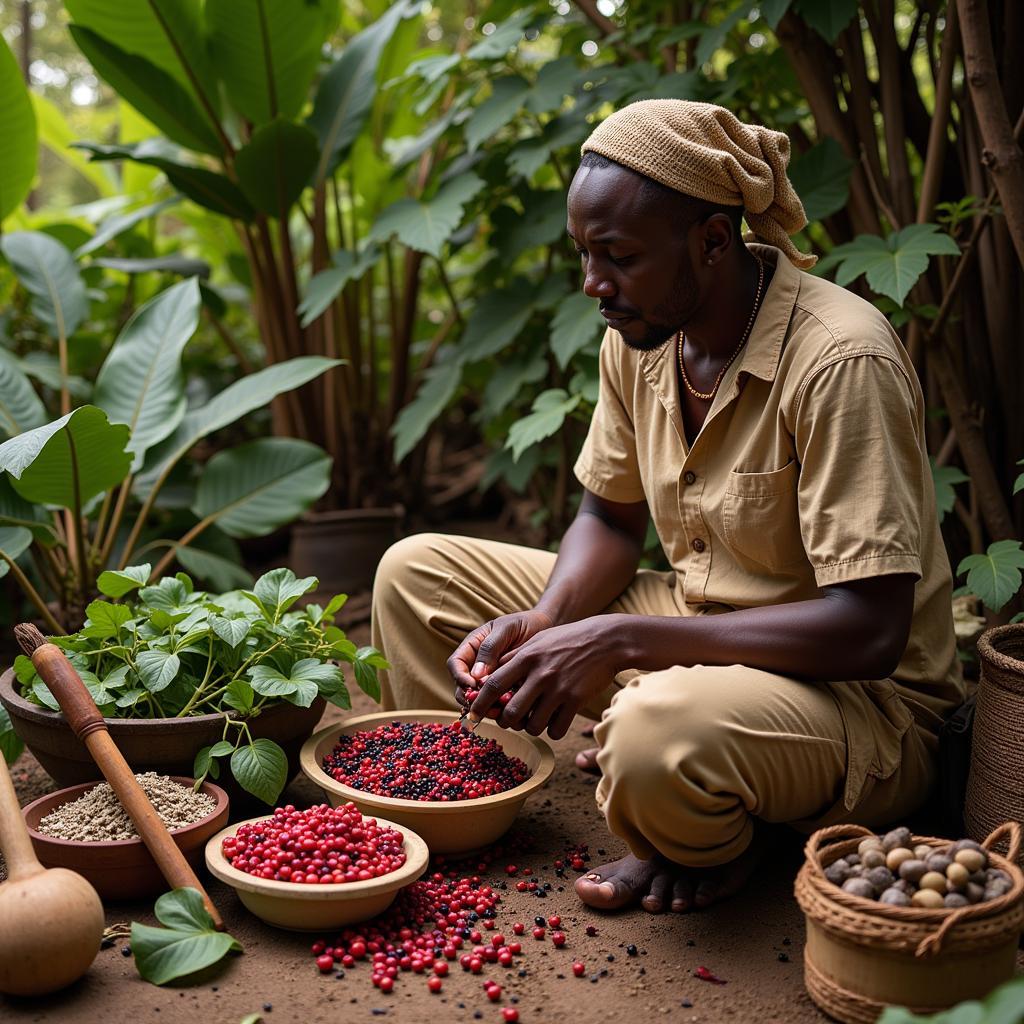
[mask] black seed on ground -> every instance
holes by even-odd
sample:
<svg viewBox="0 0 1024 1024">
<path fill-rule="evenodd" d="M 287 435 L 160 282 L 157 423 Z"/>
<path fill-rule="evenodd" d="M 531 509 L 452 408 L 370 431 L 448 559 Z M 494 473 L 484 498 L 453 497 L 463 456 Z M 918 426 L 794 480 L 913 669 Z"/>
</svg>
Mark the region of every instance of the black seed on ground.
<svg viewBox="0 0 1024 1024">
<path fill-rule="evenodd" d="M 598 855 L 603 856 L 606 854 L 606 850 L 602 848 L 598 848 L 597 851 Z"/>
<path fill-rule="evenodd" d="M 340 980 L 344 979 L 345 975 L 343 970 L 338 970 L 334 976 L 336 980 Z"/>
<path fill-rule="evenodd" d="M 598 975 L 592 975 L 590 979 L 590 980 L 592 984 L 596 984 L 597 983 L 599 979 Z"/>
<path fill-rule="evenodd" d="M 608 962 L 612 962 L 615 960 L 615 956 L 612 954 L 608 954 L 606 958 Z"/>
<path fill-rule="evenodd" d="M 546 927 L 547 922 L 545 917 L 540 916 L 536 916 L 534 920 L 536 925 L 540 927 Z"/>
<path fill-rule="evenodd" d="M 476 1020 L 482 1019 L 483 1015 L 481 1011 L 478 1010 L 473 1013 L 474 1019 L 478 1019 Z"/>
<path fill-rule="evenodd" d="M 519 977 L 525 977 L 527 976 L 527 972 L 525 969 L 521 969 L 517 972 Z"/>
<path fill-rule="evenodd" d="M 271 1012 L 273 1008 L 272 1004 L 269 1002 L 264 1003 L 262 1008 L 264 1012 Z"/>
<path fill-rule="evenodd" d="M 517 1004 L 519 1001 L 519 997 L 517 996 L 510 996 L 509 998 L 509 1002 L 513 1004 Z"/>
<path fill-rule="evenodd" d="M 642 967 L 641 967 L 639 971 L 640 976 L 641 975 L 645 975 L 646 973 L 646 969 Z"/>
<path fill-rule="evenodd" d="M 696 945 L 695 940 L 691 939 L 687 939 L 686 944 L 689 947 L 693 947 Z"/>
<path fill-rule="evenodd" d="M 114 944 L 114 938 L 103 938 L 101 942 L 101 949 L 106 949 L 111 948 Z"/>
<path fill-rule="evenodd" d="M 628 944 L 626 947 L 626 951 L 629 956 L 638 956 L 638 950 L 635 944 Z"/>
<path fill-rule="evenodd" d="M 605 968 L 600 970 L 598 974 L 602 977 L 604 977 L 608 976 L 609 971 Z"/>
<path fill-rule="evenodd" d="M 781 943 L 785 946 L 789 946 L 791 943 L 791 941 L 789 937 L 784 937 Z"/>
<path fill-rule="evenodd" d="M 131 946 L 127 945 L 121 948 L 121 952 L 122 956 L 127 957 L 131 956 Z"/>
<path fill-rule="evenodd" d="M 692 1008 L 693 1004 L 691 1000 L 685 999 L 680 1003 L 683 1008 Z"/>
<path fill-rule="evenodd" d="M 784 952 L 780 952 L 778 955 L 779 962 L 788 963 L 790 958 L 789 958 L 788 954 Z"/>
</svg>

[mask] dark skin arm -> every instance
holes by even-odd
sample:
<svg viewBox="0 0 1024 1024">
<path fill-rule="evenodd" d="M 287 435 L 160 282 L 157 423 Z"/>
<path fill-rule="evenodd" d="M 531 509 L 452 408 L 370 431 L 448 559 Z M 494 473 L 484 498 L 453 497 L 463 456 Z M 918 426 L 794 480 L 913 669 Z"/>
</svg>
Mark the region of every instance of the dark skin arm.
<svg viewBox="0 0 1024 1024">
<path fill-rule="evenodd" d="M 625 505 L 607 502 L 588 492 L 576 520 L 567 532 L 550 583 L 534 610 L 523 614 L 528 624 L 510 643 L 509 615 L 470 635 L 448 662 L 460 690 L 480 685 L 480 693 L 471 706 L 471 717 L 482 718 L 504 690 L 520 687 L 497 719 L 500 725 L 538 735 L 546 729 L 554 740 L 565 735 L 577 710 L 611 683 L 615 673 L 627 668 L 655 671 L 675 666 L 741 664 L 799 678 L 822 681 L 883 678 L 894 671 L 908 639 L 913 606 L 914 576 L 906 574 L 870 578 L 823 588 L 818 599 L 705 616 L 665 617 L 598 614 L 631 582 L 638 563 L 647 516 L 646 504 Z"/>
</svg>

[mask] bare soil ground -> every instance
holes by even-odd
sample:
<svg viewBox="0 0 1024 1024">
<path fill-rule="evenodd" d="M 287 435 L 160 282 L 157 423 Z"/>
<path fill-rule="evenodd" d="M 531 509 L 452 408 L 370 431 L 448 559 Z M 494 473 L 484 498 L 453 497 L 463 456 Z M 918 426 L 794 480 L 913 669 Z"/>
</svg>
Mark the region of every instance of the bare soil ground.
<svg viewBox="0 0 1024 1024">
<path fill-rule="evenodd" d="M 509 886 L 499 907 L 498 926 L 508 932 L 513 921 L 560 914 L 569 942 L 560 950 L 527 934 L 515 969 L 489 965 L 482 976 L 464 973 L 456 962 L 439 995 L 430 994 L 421 975 L 402 974 L 392 994 L 383 995 L 371 986 L 366 963 L 338 977 L 319 974 L 309 949 L 313 936 L 284 932 L 265 925 L 245 911 L 232 891 L 209 878 L 209 891 L 246 952 L 205 973 L 195 984 L 158 988 L 140 980 L 130 957 L 122 955 L 125 939 L 100 952 L 87 976 L 63 992 L 41 999 L 0 999 L 0 1020 L 11 1023 L 104 1024 L 127 1019 L 158 1024 L 238 1024 L 249 1014 L 261 1014 L 264 1024 L 311 1024 L 387 1020 L 408 1023 L 501 1021 L 501 1007 L 517 1005 L 523 1024 L 640 1020 L 795 1024 L 825 1020 L 808 999 L 802 983 L 803 918 L 792 896 L 792 882 L 800 863 L 802 839 L 794 833 L 772 862 L 764 864 L 744 894 L 716 908 L 687 915 L 651 915 L 639 909 L 606 915 L 583 908 L 572 890 L 571 877 L 557 878 L 551 866 L 569 844 L 589 843 L 593 864 L 623 855 L 625 846 L 608 832 L 592 798 L 596 779 L 575 769 L 572 757 L 588 743 L 577 728 L 557 746 L 557 769 L 549 785 L 529 801 L 507 841 L 518 846 L 514 862 L 533 867 L 535 879 L 553 886 L 544 900 Z M 14 767 L 15 784 L 22 804 L 55 787 L 28 753 Z M 122 903 L 107 905 L 108 924 L 137 920 L 156 924 L 150 904 Z M 319 790 L 300 776 L 282 798 L 302 807 L 320 801 Z M 505 988 L 501 1002 L 490 1004 L 483 991 L 482 978 L 493 977 Z M 727 982 L 722 986 L 699 980 L 693 972 L 702 965 Z M 574 958 L 587 964 L 587 975 L 576 979 L 570 969 Z M 355 698 L 355 714 L 373 710 L 361 693 Z M 495 881 L 505 880 L 503 859 L 489 871 Z M 588 938 L 585 926 L 594 924 L 599 934 Z M 342 714 L 332 707 L 324 721 Z M 630 943 L 637 947 L 636 957 L 625 951 Z M 356 629 L 352 639 L 367 642 Z"/>
</svg>

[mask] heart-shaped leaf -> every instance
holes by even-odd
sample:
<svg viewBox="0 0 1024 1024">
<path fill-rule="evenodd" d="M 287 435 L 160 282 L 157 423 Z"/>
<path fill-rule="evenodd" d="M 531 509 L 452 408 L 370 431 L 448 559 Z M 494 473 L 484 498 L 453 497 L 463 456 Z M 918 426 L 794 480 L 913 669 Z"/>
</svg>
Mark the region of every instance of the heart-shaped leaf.
<svg viewBox="0 0 1024 1024">
<path fill-rule="evenodd" d="M 149 649 L 140 653 L 136 662 L 140 677 L 147 690 L 152 693 L 157 693 L 166 688 L 176 677 L 180 669 L 180 660 L 178 656 L 165 651 Z"/>
<path fill-rule="evenodd" d="M 287 782 L 287 759 L 282 748 L 268 738 L 258 738 L 250 744 L 239 747 L 231 756 L 230 765 L 235 779 L 244 789 L 266 803 L 273 805 Z"/>
<path fill-rule="evenodd" d="M 118 598 L 146 584 L 151 573 L 151 566 L 148 562 L 141 565 L 126 567 L 122 570 L 110 570 L 102 572 L 97 580 L 97 587 L 101 593 L 109 597 Z"/>
</svg>

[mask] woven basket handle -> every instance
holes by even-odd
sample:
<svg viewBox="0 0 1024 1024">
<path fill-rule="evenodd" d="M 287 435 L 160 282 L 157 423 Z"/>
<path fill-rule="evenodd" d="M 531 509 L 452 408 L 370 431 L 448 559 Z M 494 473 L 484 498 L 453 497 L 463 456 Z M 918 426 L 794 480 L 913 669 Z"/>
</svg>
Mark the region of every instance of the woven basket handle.
<svg viewBox="0 0 1024 1024">
<path fill-rule="evenodd" d="M 994 845 L 1003 838 L 1008 836 L 1008 850 L 1006 854 L 1006 859 L 1014 863 L 1018 862 L 1021 850 L 1022 832 L 1020 824 L 1015 821 L 1007 821 L 991 832 L 983 841 L 981 845 L 987 850 L 993 849 Z"/>
<path fill-rule="evenodd" d="M 826 842 L 839 839 L 862 838 L 875 835 L 873 831 L 863 826 L 848 823 L 825 827 L 814 832 L 809 838 L 804 849 L 805 857 L 810 869 L 820 877 L 824 877 L 824 870 L 821 865 L 819 854 Z"/>
</svg>

